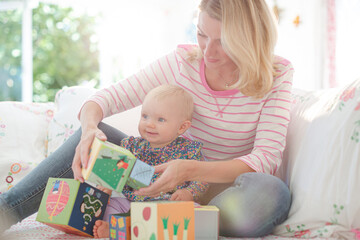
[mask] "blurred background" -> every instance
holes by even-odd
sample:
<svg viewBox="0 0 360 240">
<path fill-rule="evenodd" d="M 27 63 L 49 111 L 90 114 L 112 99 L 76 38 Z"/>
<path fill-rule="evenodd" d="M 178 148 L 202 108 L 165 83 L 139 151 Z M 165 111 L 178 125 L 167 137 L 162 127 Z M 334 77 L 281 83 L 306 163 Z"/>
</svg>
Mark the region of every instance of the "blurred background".
<svg viewBox="0 0 360 240">
<path fill-rule="evenodd" d="M 0 0 L 0 101 L 48 102 L 54 100 L 55 93 L 64 86 L 82 85 L 99 88 L 104 87 L 133 73 L 157 58 L 171 51 L 180 43 L 196 43 L 196 21 L 198 0 L 119 0 L 115 1 L 107 0 L 99 1 L 89 0 Z M 360 65 L 359 61 L 360 51 L 360 0 L 266 0 L 279 18 L 279 38 L 275 53 L 290 60 L 295 67 L 294 87 L 309 90 L 342 86 L 360 77 Z"/>
</svg>

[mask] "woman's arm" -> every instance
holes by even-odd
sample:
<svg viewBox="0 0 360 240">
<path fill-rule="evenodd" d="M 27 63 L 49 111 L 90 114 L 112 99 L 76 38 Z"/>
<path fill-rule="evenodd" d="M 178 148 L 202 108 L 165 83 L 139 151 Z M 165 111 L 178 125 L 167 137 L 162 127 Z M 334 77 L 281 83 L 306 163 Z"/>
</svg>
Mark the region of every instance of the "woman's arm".
<svg viewBox="0 0 360 240">
<path fill-rule="evenodd" d="M 240 160 L 234 159 L 234 160 L 211 162 L 207 162 L 192 160 L 174 160 L 164 164 L 155 167 L 155 173 L 161 173 L 161 177 L 148 187 L 139 190 L 134 193 L 138 195 L 157 196 L 162 192 L 166 192 L 169 191 L 178 185 L 186 181 L 200 181 L 212 183 L 231 183 L 241 174 L 247 172 L 253 172 L 254 170 Z"/>
<path fill-rule="evenodd" d="M 79 115 L 79 118 L 81 123 L 82 133 L 80 141 L 76 149 L 73 161 L 72 167 L 74 174 L 74 179 L 81 180 L 79 181 L 84 182 L 84 180 L 81 171 L 82 167 L 86 168 L 88 163 L 88 156 L 90 148 L 95 136 L 104 141 L 107 139 L 104 133 L 98 128 L 98 124 L 100 123 L 103 118 L 103 114 L 102 110 L 98 104 L 91 101 L 87 101 L 83 106 Z"/>
</svg>

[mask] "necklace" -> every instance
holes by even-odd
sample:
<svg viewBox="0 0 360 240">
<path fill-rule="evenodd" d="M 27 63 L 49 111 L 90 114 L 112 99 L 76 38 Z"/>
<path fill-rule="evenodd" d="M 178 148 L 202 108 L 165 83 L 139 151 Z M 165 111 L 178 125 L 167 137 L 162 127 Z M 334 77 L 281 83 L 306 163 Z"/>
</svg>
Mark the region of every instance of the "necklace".
<svg viewBox="0 0 360 240">
<path fill-rule="evenodd" d="M 231 82 L 227 83 L 225 83 L 225 88 L 228 89 L 232 84 L 233 86 L 234 82 L 238 79 L 233 79 Z"/>
<path fill-rule="evenodd" d="M 225 82 L 225 88 L 227 89 L 231 86 L 238 80 L 237 77 L 234 77 L 234 72 L 232 75 L 232 80 L 229 82 Z"/>
</svg>

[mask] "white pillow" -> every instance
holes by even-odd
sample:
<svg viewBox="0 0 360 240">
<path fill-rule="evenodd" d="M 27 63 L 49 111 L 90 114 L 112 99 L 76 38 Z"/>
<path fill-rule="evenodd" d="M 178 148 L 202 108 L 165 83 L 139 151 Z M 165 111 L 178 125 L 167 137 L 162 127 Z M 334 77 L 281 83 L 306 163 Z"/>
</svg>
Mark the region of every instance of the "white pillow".
<svg viewBox="0 0 360 240">
<path fill-rule="evenodd" d="M 65 87 L 57 92 L 55 99 L 55 113 L 53 118 L 50 123 L 49 127 L 48 136 L 48 156 L 52 153 L 62 144 L 80 127 L 80 123 L 77 117 L 79 111 L 81 107 L 87 98 L 96 92 L 96 89 L 92 88 L 75 86 L 73 87 Z"/>
<path fill-rule="evenodd" d="M 45 158 L 46 154 L 46 142 L 47 130 L 49 123 L 53 116 L 54 103 L 33 103 L 11 102 L 0 102 L 0 192 L 4 192 L 13 186 L 36 166 L 39 162 Z"/>
<path fill-rule="evenodd" d="M 62 144 L 81 126 L 77 116 L 84 102 L 93 94 L 98 90 L 91 88 L 74 86 L 76 87 L 65 87 L 56 94 L 55 103 L 55 114 L 49 126 L 48 137 L 48 155 L 52 153 Z M 137 124 L 140 118 L 140 106 L 125 112 L 111 116 L 102 121 L 129 135 L 136 136 L 138 135 Z"/>
<path fill-rule="evenodd" d="M 311 92 L 304 92 L 294 96 L 294 104 L 291 115 L 283 164 L 279 171 L 280 177 L 289 184 L 292 195 L 292 204 L 288 219 L 275 229 L 275 234 L 280 236 L 308 238 L 317 237 L 332 237 L 350 239 L 355 239 L 356 229 L 360 230 L 360 143 L 359 139 L 360 125 L 360 79 L 342 89 L 333 89 Z"/>
</svg>

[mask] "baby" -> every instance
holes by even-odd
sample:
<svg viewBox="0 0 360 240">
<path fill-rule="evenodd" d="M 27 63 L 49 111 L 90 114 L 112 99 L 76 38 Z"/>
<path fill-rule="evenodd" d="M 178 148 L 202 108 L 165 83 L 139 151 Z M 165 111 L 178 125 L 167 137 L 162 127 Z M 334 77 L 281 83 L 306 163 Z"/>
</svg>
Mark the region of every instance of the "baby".
<svg viewBox="0 0 360 240">
<path fill-rule="evenodd" d="M 192 116 L 194 108 L 193 100 L 190 94 L 180 87 L 172 85 L 162 85 L 148 92 L 143 102 L 141 113 L 141 117 L 138 128 L 141 137 L 129 137 L 122 140 L 120 145 L 130 151 L 139 159 L 148 164 L 153 166 L 167 162 L 176 159 L 181 159 L 204 160 L 201 151 L 202 145 L 200 142 L 189 140 L 181 136 L 191 125 Z M 122 198 L 112 197 L 105 212 L 104 219 L 96 221 L 93 231 L 95 238 L 104 238 L 109 237 L 109 217 L 111 214 L 128 212 L 130 208 L 130 201 L 137 201 L 169 200 L 184 201 L 196 201 L 208 188 L 208 184 L 194 181 L 178 186 L 172 191 L 155 198 L 135 195 L 130 187 L 126 186 L 122 193 L 127 198 Z M 160 176 L 155 173 L 151 182 L 153 182 Z M 100 187 L 104 191 L 111 194 L 110 190 Z"/>
</svg>

